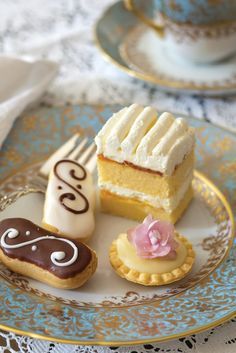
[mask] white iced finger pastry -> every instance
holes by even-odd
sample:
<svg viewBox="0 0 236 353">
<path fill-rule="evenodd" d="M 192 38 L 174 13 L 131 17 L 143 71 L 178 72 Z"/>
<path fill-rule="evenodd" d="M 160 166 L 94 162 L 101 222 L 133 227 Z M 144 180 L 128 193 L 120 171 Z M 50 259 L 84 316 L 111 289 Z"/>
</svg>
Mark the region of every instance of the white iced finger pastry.
<svg viewBox="0 0 236 353">
<path fill-rule="evenodd" d="M 188 126 L 187 121 L 183 118 L 175 118 L 171 113 L 162 113 L 158 119 L 156 110 L 151 107 L 143 107 L 137 104 L 134 104 L 129 107 L 124 108 L 119 112 L 115 114 L 110 118 L 96 137 L 95 140 L 97 147 L 97 153 L 121 163 L 126 161 L 138 166 L 160 172 L 166 175 L 171 175 L 177 165 L 181 163 L 186 156 L 190 153 L 194 146 L 195 139 L 193 129 Z"/>
<path fill-rule="evenodd" d="M 92 233 L 95 226 L 94 214 L 95 202 L 95 190 L 91 174 L 81 165 L 74 161 L 66 159 L 57 162 L 51 172 L 46 193 L 44 208 L 43 225 L 51 229 L 61 235 L 65 235 L 73 239 L 86 240 Z"/>
</svg>

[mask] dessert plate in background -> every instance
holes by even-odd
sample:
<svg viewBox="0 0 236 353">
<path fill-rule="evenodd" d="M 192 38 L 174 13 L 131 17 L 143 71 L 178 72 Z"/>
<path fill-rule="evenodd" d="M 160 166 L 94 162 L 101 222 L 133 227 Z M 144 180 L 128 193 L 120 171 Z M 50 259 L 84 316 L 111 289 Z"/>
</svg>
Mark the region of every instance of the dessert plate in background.
<svg viewBox="0 0 236 353">
<path fill-rule="evenodd" d="M 105 59 L 114 64 L 119 68 L 132 76 L 157 85 L 162 89 L 168 91 L 181 91 L 187 93 L 221 96 L 228 94 L 232 94 L 236 92 L 236 56 L 229 59 L 229 60 L 209 65 L 194 65 L 176 58 L 163 48 L 161 41 L 154 31 L 145 26 L 140 24 L 139 20 L 129 11 L 125 10 L 122 0 L 109 7 L 96 24 L 95 32 L 96 42 Z"/>
<path fill-rule="evenodd" d="M 195 172 L 194 182 L 195 198 L 183 217 L 177 225 L 177 230 L 190 239 L 197 253 L 197 260 L 192 273 L 180 282 L 160 288 L 148 288 L 128 282 L 118 277 L 111 268 L 108 261 L 108 247 L 117 234 L 135 224 L 135 222 L 97 212 L 97 222 L 96 231 L 90 244 L 97 252 L 99 264 L 96 274 L 80 290 L 64 291 L 52 288 L 8 271 L 2 264 L 0 268 L 0 310 L 1 314 L 0 328 L 40 338 L 68 343 L 116 345 L 123 345 L 167 340 L 198 332 L 224 322 L 236 314 L 235 271 L 235 246 L 230 250 L 233 239 L 233 217 L 228 203 L 216 186 L 200 173 Z M 29 218 L 39 224 L 42 216 L 43 195 L 26 189 L 17 190 L 20 185 L 26 185 L 39 166 L 35 161 L 43 159 L 78 130 L 85 135 L 92 138 L 114 111 L 118 111 L 122 107 L 116 106 L 95 106 L 79 105 L 56 108 L 43 107 L 27 114 L 17 121 L 0 153 L 1 165 L 0 169 L 2 180 L 0 187 L 0 195 L 11 194 L 11 198 L 4 198 L 0 204 L 1 209 L 0 218 L 20 216 Z M 232 190 L 235 188 L 234 165 L 236 139 L 234 135 L 204 122 L 189 118 L 189 123 L 196 128 L 197 142 L 197 168 L 208 175 L 222 190 L 224 194 L 234 202 Z M 212 271 L 227 257 L 226 260 L 209 276 Z"/>
</svg>

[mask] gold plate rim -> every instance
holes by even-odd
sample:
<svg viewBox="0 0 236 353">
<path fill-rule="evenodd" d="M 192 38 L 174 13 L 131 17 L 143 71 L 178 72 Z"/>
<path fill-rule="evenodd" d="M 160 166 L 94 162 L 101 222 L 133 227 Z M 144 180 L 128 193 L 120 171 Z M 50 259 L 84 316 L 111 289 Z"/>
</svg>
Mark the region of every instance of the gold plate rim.
<svg viewBox="0 0 236 353">
<path fill-rule="evenodd" d="M 99 341 L 101 340 L 95 341 L 89 341 L 85 340 L 85 341 L 65 339 L 37 334 L 30 332 L 18 329 L 13 328 L 0 324 L 0 329 L 12 332 L 19 335 L 22 335 L 38 339 L 66 344 L 72 344 L 77 345 L 79 344 L 84 346 L 86 345 L 111 346 L 127 346 L 143 344 L 150 343 L 158 343 L 165 342 L 176 339 L 182 338 L 186 336 L 200 333 L 217 326 L 221 325 L 234 318 L 236 314 L 236 311 L 224 317 L 209 324 L 201 326 L 200 328 L 194 330 L 194 329 L 186 331 L 180 334 L 175 334 L 167 336 L 163 338 L 149 339 L 142 340 L 124 341 Z"/>
<path fill-rule="evenodd" d="M 171 88 L 172 90 L 189 91 L 189 93 L 195 92 L 208 93 L 213 95 L 219 93 L 231 94 L 235 93 L 236 88 L 236 84 L 228 84 L 228 86 L 211 86 L 198 84 L 196 85 L 189 83 L 181 83 L 177 81 L 174 81 L 166 79 L 159 79 L 148 74 L 141 73 L 121 64 L 112 57 L 102 46 L 98 36 L 98 26 L 105 16 L 110 9 L 121 1 L 120 0 L 115 3 L 106 9 L 101 16 L 94 25 L 93 32 L 94 41 L 95 45 L 105 60 L 114 65 L 119 69 L 131 76 L 144 81 L 152 83 L 157 85 L 161 88 L 167 90 Z"/>
<path fill-rule="evenodd" d="M 205 331 L 214 327 L 222 324 L 231 319 L 236 315 L 236 311 L 221 318 L 206 325 L 203 325 L 196 329 L 187 330 L 184 332 L 166 336 L 167 337 L 161 337 L 150 339 L 144 339 L 128 341 L 106 341 L 96 340 L 92 341 L 82 340 L 84 341 L 78 340 L 66 339 L 43 335 L 11 327 L 0 323 L 0 329 L 16 333 L 16 334 L 28 336 L 33 338 L 62 343 L 67 344 L 93 345 L 110 346 L 126 346 L 142 344 L 148 343 L 165 342 L 170 340 L 177 339 L 190 335 L 199 333 Z M 205 182 L 208 186 L 212 188 L 219 198 L 224 206 L 227 212 L 232 226 L 231 228 L 230 239 L 229 244 L 227 250 L 221 260 L 216 265 L 202 280 L 208 278 L 215 269 L 221 264 L 222 264 L 227 257 L 233 244 L 235 229 L 235 223 L 232 210 L 230 205 L 227 199 L 216 185 L 207 177 L 202 173 L 194 169 L 194 175 L 198 178 Z M 0 184 L 4 183 L 6 180 L 16 173 L 16 170 L 1 181 Z M 183 295 L 184 292 L 177 294 L 178 296 Z"/>
</svg>

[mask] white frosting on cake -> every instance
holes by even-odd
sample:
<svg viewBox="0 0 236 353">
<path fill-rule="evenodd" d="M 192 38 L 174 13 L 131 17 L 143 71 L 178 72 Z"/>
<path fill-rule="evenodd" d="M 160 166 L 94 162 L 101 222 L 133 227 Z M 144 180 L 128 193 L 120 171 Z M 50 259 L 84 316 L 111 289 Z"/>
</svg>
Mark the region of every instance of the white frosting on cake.
<svg viewBox="0 0 236 353">
<path fill-rule="evenodd" d="M 182 185 L 172 197 L 166 198 L 162 198 L 158 196 L 154 196 L 150 195 L 137 191 L 115 185 L 111 183 L 105 182 L 99 182 L 99 188 L 110 192 L 117 195 L 130 198 L 133 198 L 142 202 L 145 202 L 157 208 L 162 208 L 168 213 L 173 212 L 179 204 L 182 199 L 190 186 L 192 179 L 192 172 L 185 178 L 185 182 Z"/>
<path fill-rule="evenodd" d="M 160 172 L 166 175 L 171 175 L 177 165 L 181 163 L 186 156 L 190 153 L 194 146 L 195 137 L 193 129 L 188 126 L 187 121 L 183 118 L 175 118 L 171 113 L 163 113 L 158 119 L 156 110 L 151 107 L 143 107 L 137 104 L 134 104 L 129 107 L 124 108 L 120 111 L 112 116 L 103 127 L 96 137 L 95 140 L 97 147 L 97 154 L 102 154 L 103 156 L 121 163 L 127 161 L 141 167 Z"/>
<path fill-rule="evenodd" d="M 74 161 L 68 160 L 62 160 L 57 162 L 50 174 L 45 200 L 44 209 L 43 223 L 57 229 L 56 230 L 57 232 L 70 238 L 83 240 L 92 234 L 95 226 L 94 214 L 95 202 L 95 190 L 91 174 L 83 167 Z"/>
</svg>

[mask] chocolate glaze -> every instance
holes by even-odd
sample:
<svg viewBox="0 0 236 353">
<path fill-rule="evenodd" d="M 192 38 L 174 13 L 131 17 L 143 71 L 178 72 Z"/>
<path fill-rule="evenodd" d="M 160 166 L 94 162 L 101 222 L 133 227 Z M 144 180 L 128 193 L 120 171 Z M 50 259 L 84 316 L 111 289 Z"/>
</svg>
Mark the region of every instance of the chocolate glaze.
<svg viewBox="0 0 236 353">
<path fill-rule="evenodd" d="M 78 256 L 73 264 L 63 267 L 52 264 L 51 257 L 52 252 L 57 251 L 63 251 L 66 255 L 62 262 L 65 262 L 73 257 L 73 249 L 70 244 L 54 239 L 46 239 L 38 242 L 36 251 L 32 251 L 32 245 L 27 245 L 23 247 L 14 249 L 6 249 L 0 245 L 3 252 L 6 256 L 30 263 L 50 272 L 55 276 L 64 279 L 73 277 L 84 270 L 89 264 L 92 258 L 92 251 L 84 244 L 64 237 L 62 238 L 67 239 L 74 243 L 78 250 Z M 9 218 L 0 222 L 0 240 L 5 231 L 6 231 L 10 228 L 14 228 L 19 231 L 20 234 L 15 238 L 11 239 L 7 237 L 5 242 L 10 245 L 21 243 L 47 235 L 59 238 L 57 234 L 48 231 L 23 218 Z M 30 235 L 26 235 L 26 231 L 30 231 Z"/>
<path fill-rule="evenodd" d="M 55 165 L 53 171 L 56 177 L 65 184 L 73 191 L 69 193 L 64 193 L 60 195 L 59 200 L 62 206 L 68 211 L 75 214 L 81 214 L 87 212 L 89 208 L 89 203 L 86 197 L 77 189 L 72 185 L 70 184 L 59 175 L 58 170 L 57 171 L 58 167 L 61 163 L 66 163 L 71 164 L 79 168 L 82 173 L 81 177 L 77 176 L 76 173 L 75 169 L 70 169 L 69 174 L 72 179 L 82 181 L 80 180 L 85 180 L 87 176 L 87 173 L 83 166 L 76 162 L 71 160 L 59 160 Z M 77 210 L 70 207 L 66 205 L 67 204 L 63 201 L 66 199 L 72 200 L 73 201 L 77 199 L 79 197 L 84 201 L 82 201 L 84 205 L 81 209 Z"/>
</svg>

